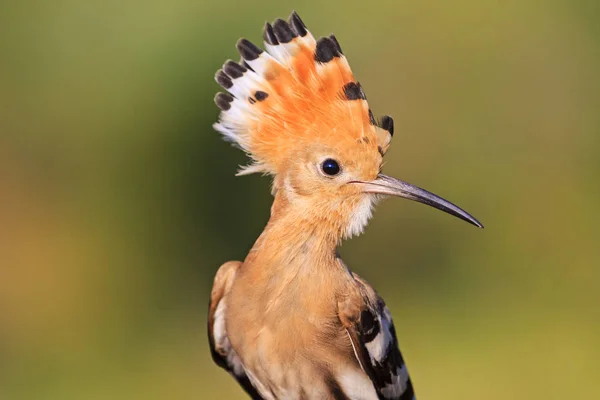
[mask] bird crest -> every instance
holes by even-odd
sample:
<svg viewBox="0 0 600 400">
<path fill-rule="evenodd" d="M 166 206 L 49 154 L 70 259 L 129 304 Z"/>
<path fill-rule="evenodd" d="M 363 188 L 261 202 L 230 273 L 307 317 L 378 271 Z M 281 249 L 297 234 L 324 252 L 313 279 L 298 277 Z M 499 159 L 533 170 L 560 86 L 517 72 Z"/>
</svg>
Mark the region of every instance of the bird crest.
<svg viewBox="0 0 600 400">
<path fill-rule="evenodd" d="M 247 153 L 252 162 L 237 173 L 243 175 L 257 172 L 276 175 L 285 169 L 288 162 L 299 149 L 318 144 L 340 149 L 357 157 L 367 151 L 377 151 L 383 156 L 389 147 L 393 133 L 393 120 L 387 115 L 377 121 L 370 110 L 363 89 L 354 77 L 336 37 L 332 35 L 315 40 L 295 11 L 287 22 L 279 18 L 272 24 L 266 23 L 264 30 L 264 51 L 246 39 L 240 39 L 236 45 L 242 57 L 239 63 L 228 60 L 216 74 L 216 81 L 228 92 L 216 94 L 215 102 L 221 110 L 219 121 L 213 125 L 228 140 Z"/>
</svg>

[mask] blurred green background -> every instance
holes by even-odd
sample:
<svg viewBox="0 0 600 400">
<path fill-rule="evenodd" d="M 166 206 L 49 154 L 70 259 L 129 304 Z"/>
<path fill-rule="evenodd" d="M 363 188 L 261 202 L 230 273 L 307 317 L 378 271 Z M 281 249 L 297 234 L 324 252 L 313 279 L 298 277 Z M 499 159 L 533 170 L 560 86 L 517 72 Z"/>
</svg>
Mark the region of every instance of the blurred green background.
<svg viewBox="0 0 600 400">
<path fill-rule="evenodd" d="M 245 163 L 244 155 L 223 142 L 210 126 L 216 119 L 214 73 L 227 58 L 238 59 L 234 45 L 241 35 L 260 44 L 263 23 L 297 10 L 316 37 L 335 32 L 377 115 L 393 114 L 397 129 L 384 171 L 434 191 L 470 211 L 486 225 L 484 232 L 423 205 L 392 199 L 380 205 L 365 235 L 346 243 L 340 251 L 350 267 L 372 282 L 390 306 L 419 399 L 600 399 L 600 210 L 600 7 L 597 1 L 335 1 L 201 1 L 30 1 L 1 3 L 0 11 L 0 399 L 245 399 L 235 382 L 210 359 L 205 328 L 208 295 L 216 269 L 227 260 L 243 258 L 269 218 L 269 180 L 258 176 L 234 178 L 237 165 Z"/>
</svg>

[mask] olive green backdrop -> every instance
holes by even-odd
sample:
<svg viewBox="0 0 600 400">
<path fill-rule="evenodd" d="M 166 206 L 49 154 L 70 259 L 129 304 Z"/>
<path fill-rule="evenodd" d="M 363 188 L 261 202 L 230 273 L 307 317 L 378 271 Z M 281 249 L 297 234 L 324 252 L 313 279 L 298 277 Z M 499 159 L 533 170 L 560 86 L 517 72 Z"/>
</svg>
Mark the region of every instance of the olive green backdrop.
<svg viewBox="0 0 600 400">
<path fill-rule="evenodd" d="M 270 199 L 267 177 L 233 177 L 238 165 L 246 162 L 242 153 L 221 140 L 211 127 L 216 118 L 214 73 L 227 58 L 238 59 L 234 45 L 241 35 L 259 44 L 263 23 L 297 10 L 315 36 L 336 34 L 377 115 L 392 114 L 396 120 L 396 132 L 384 171 L 433 191 L 463 206 L 487 226 L 483 231 L 423 205 L 393 198 L 381 204 L 364 236 L 345 243 L 340 252 L 350 267 L 368 279 L 389 303 L 419 399 L 600 399 L 600 220 L 600 8 L 597 1 L 304 1 L 34 1 L 12 1 L 0 4 L 0 398 L 9 400 L 152 399 L 244 399 L 234 380 L 211 362 L 205 330 L 207 299 L 216 268 L 227 260 L 243 258 L 268 219 Z"/>
</svg>

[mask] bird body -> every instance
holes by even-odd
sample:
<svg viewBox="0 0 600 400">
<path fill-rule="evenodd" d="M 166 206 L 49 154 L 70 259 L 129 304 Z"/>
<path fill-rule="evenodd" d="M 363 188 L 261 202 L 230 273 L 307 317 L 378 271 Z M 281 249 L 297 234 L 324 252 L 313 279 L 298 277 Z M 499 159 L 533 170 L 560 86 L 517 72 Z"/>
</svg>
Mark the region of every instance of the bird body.
<svg viewBox="0 0 600 400">
<path fill-rule="evenodd" d="M 375 121 L 361 86 L 355 81 L 339 44 L 333 35 L 315 41 L 295 12 L 288 22 L 278 20 L 265 28 L 266 53 L 244 39 L 237 43 L 243 59 L 240 64 L 228 61 L 215 78 L 230 94 L 221 93 L 214 99 L 223 112 L 215 128 L 249 155 L 253 162 L 239 174 L 258 172 L 272 175 L 274 200 L 268 224 L 243 262 L 233 260 L 222 265 L 215 276 L 209 309 L 208 332 L 213 360 L 233 375 L 253 399 L 414 399 L 413 387 L 399 348 L 390 312 L 373 288 L 343 263 L 336 250 L 341 240 L 361 233 L 371 216 L 374 204 L 383 194 L 405 197 L 434 206 L 479 226 L 475 219 L 459 208 L 428 192 L 380 173 L 383 156 L 389 147 L 393 133 L 393 122 L 389 116 Z"/>
</svg>

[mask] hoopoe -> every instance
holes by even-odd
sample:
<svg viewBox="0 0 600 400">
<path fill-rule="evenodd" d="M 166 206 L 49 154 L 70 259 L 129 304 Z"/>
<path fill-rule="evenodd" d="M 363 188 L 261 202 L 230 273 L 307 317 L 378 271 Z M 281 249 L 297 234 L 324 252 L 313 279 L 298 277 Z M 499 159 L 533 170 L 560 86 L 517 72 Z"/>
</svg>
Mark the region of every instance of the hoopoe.
<svg viewBox="0 0 600 400">
<path fill-rule="evenodd" d="M 394 132 L 393 119 L 387 115 L 376 121 L 367 103 L 364 91 L 355 79 L 335 35 L 315 40 L 294 11 L 287 22 L 280 19 L 264 27 L 265 51 L 243 38 L 236 45 L 243 59 L 238 63 L 228 60 L 216 75 L 216 80 L 228 93 L 218 93 L 214 100 L 221 110 L 220 121 L 213 126 L 229 141 L 246 152 L 252 161 L 237 174 L 263 173 L 273 176 L 272 192 L 274 199 L 268 224 L 243 262 L 231 261 L 222 265 L 215 276 L 209 307 L 208 324 L 209 343 L 214 361 L 232 375 L 253 399 L 414 399 L 413 386 L 399 348 L 391 315 L 383 300 L 367 282 L 349 269 L 335 250 L 342 240 L 363 233 L 377 199 L 387 196 L 403 197 L 435 207 L 482 228 L 476 219 L 455 205 L 429 192 L 381 173 L 383 157 L 388 149 Z"/>
</svg>

